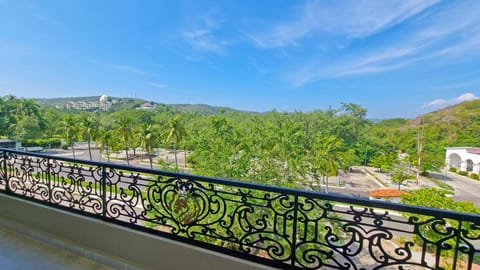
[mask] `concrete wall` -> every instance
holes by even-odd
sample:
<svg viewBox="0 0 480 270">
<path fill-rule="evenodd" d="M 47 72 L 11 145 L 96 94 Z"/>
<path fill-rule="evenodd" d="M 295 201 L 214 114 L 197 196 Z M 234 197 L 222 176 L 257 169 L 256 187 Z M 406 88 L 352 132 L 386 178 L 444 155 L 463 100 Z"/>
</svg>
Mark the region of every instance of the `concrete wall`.
<svg viewBox="0 0 480 270">
<path fill-rule="evenodd" d="M 445 163 L 449 166 L 453 166 L 462 171 L 469 171 L 477 173 L 480 173 L 480 155 L 466 152 L 468 151 L 466 147 L 447 147 L 446 150 L 447 150 L 445 154 Z M 452 157 L 456 155 L 457 155 L 461 158 L 460 166 L 459 166 L 453 162 Z M 468 170 L 467 165 L 468 167 L 468 163 L 469 159 L 473 164 L 471 170 Z"/>
<path fill-rule="evenodd" d="M 231 270 L 242 269 L 272 269 L 248 261 L 224 255 L 163 238 L 132 230 L 103 221 L 77 215 L 0 194 L 0 226 L 5 226 L 29 236 L 60 247 L 110 266 L 115 269 L 203 269 L 227 269 Z"/>
<path fill-rule="evenodd" d="M 480 155 L 476 154 L 469 153 L 467 152 L 467 148 L 457 147 L 453 147 L 449 148 L 446 148 L 446 162 L 447 166 L 451 166 L 455 167 L 459 170 L 463 171 L 467 171 L 467 165 L 468 165 L 467 161 L 470 160 L 473 164 L 473 165 L 470 171 L 477 173 L 480 173 Z M 461 158 L 460 166 L 453 161 L 453 156 L 457 155 Z"/>
</svg>

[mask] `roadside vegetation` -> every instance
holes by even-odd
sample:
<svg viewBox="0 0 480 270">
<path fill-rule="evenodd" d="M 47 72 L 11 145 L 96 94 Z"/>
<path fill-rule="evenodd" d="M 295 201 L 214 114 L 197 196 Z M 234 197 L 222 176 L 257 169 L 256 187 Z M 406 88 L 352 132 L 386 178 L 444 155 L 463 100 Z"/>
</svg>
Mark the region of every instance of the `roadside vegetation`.
<svg viewBox="0 0 480 270">
<path fill-rule="evenodd" d="M 389 119 L 374 123 L 366 118 L 367 110 L 353 103 L 344 103 L 338 108 L 314 111 L 309 113 L 297 112 L 288 113 L 275 111 L 256 113 L 220 109 L 205 113 L 194 111 L 178 112 L 167 106 L 158 106 L 152 110 L 132 109 L 127 103 L 107 112 L 93 112 L 57 109 L 53 106 L 39 105 L 35 100 L 5 96 L 0 98 L 0 136 L 22 142 L 23 146 L 63 147 L 76 151 L 71 147 L 74 142 L 87 142 L 89 154 L 92 147 L 97 147 L 108 160 L 111 152 L 124 151 L 128 155 L 140 147 L 153 168 L 155 149 L 160 148 L 170 149 L 175 155 L 174 164 L 165 164 L 161 166 L 179 171 L 177 152 L 188 153 L 183 167 L 196 174 L 292 187 L 297 187 L 305 181 L 321 184 L 328 183 L 327 179 L 354 165 L 370 165 L 393 175 L 392 179 L 400 184 L 406 179 L 405 169 L 416 167 L 418 157 L 418 141 L 420 137 L 423 145 L 421 170 L 426 175 L 430 171 L 439 171 L 444 165 L 444 146 L 475 146 L 475 140 L 480 134 L 480 101 L 471 101 L 414 119 Z"/>
</svg>

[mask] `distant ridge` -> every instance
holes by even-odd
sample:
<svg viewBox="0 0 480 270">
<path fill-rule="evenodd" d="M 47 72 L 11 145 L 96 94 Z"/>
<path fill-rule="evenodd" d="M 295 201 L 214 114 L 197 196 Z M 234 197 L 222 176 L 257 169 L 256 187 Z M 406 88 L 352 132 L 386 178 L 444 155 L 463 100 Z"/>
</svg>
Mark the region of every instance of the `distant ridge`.
<svg viewBox="0 0 480 270">
<path fill-rule="evenodd" d="M 149 103 L 157 106 L 158 110 L 169 110 L 175 112 L 196 112 L 202 114 L 209 114 L 230 113 L 234 112 L 245 113 L 255 113 L 257 112 L 245 111 L 223 106 L 214 106 L 203 104 L 169 104 L 154 102 L 136 98 L 114 97 L 109 97 L 114 103 L 109 111 L 114 111 L 134 109 L 138 108 L 145 103 Z M 63 106 L 69 102 L 93 102 L 99 100 L 101 96 L 89 96 L 85 97 L 72 97 L 50 98 L 37 98 L 36 100 L 40 105 L 47 106 Z"/>
<path fill-rule="evenodd" d="M 87 102 L 98 101 L 100 97 L 101 96 L 88 96 L 86 97 L 72 97 L 52 98 L 38 98 L 34 99 L 41 105 L 52 106 L 62 105 L 66 103 L 71 101 L 74 102 L 82 102 L 80 101 Z"/>
<path fill-rule="evenodd" d="M 445 122 L 451 124 L 457 124 L 463 126 L 476 122 L 480 121 L 480 99 L 468 101 L 453 105 L 419 116 L 412 120 L 411 124 L 416 125 L 422 122 L 435 123 Z"/>
</svg>

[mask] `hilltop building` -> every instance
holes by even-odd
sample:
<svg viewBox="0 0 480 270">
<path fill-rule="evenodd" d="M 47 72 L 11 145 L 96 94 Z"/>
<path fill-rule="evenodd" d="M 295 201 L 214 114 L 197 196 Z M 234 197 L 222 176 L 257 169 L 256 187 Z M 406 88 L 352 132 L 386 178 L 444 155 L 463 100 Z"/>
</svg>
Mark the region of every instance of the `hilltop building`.
<svg viewBox="0 0 480 270">
<path fill-rule="evenodd" d="M 446 147 L 446 163 L 447 167 L 455 167 L 457 170 L 471 172 L 480 173 L 480 147 Z"/>
<path fill-rule="evenodd" d="M 105 111 L 109 109 L 112 104 L 112 102 L 110 98 L 106 95 L 102 95 L 99 99 L 98 101 L 80 101 L 76 102 L 70 101 L 63 105 L 65 109 L 76 110 L 80 110 L 101 111 Z"/>
<path fill-rule="evenodd" d="M 147 110 L 154 109 L 156 108 L 156 104 L 150 103 L 151 102 L 146 102 L 142 104 L 135 109 L 142 109 Z"/>
</svg>

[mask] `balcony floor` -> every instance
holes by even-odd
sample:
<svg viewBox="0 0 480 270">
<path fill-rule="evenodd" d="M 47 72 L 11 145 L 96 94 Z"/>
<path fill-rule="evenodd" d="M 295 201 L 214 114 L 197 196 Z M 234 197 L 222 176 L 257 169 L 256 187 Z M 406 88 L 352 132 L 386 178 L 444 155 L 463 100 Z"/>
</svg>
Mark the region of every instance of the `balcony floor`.
<svg viewBox="0 0 480 270">
<path fill-rule="evenodd" d="M 65 269 L 82 270 L 87 269 L 108 270 L 113 269 L 104 265 L 86 258 L 76 255 L 68 251 L 40 242 L 4 228 L 0 227 L 0 269 L 18 270 L 43 269 L 56 270 Z"/>
</svg>

